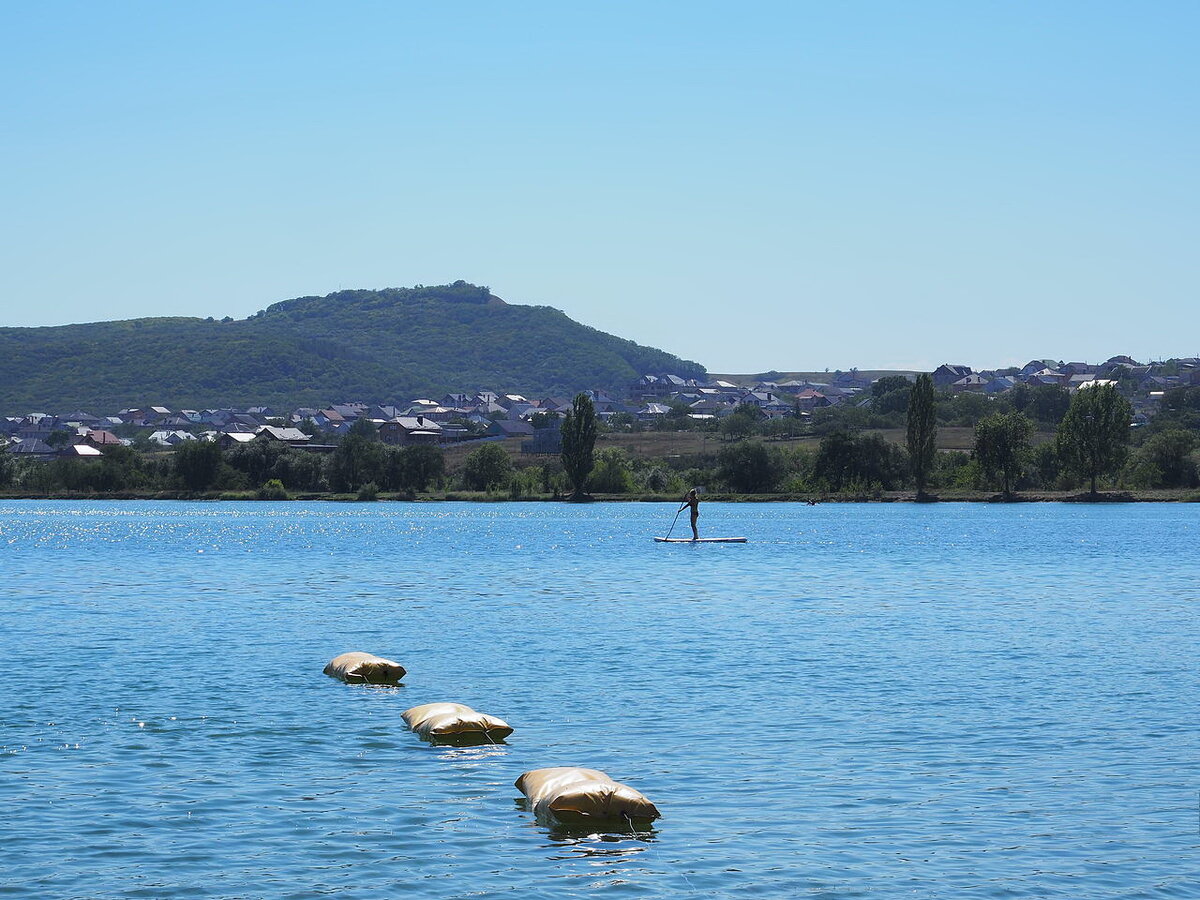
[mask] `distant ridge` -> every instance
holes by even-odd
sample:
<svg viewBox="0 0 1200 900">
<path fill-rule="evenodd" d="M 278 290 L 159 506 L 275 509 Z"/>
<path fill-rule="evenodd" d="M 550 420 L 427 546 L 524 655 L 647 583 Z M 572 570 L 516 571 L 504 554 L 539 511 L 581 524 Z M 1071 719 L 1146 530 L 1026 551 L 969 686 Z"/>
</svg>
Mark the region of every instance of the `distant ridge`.
<svg viewBox="0 0 1200 900">
<path fill-rule="evenodd" d="M 572 393 L 585 388 L 622 389 L 640 374 L 650 372 L 704 378 L 704 366 L 582 325 L 552 307 L 509 304 L 482 287 L 459 281 L 449 285 L 342 291 L 323 297 L 302 297 L 276 303 L 246 319 L 151 318 L 38 328 L 0 328 L 0 412 L 7 414 L 81 408 L 103 410 L 149 403 L 188 408 L 259 405 L 304 406 L 347 400 L 386 403 L 453 391 L 505 389 L 537 394 Z"/>
</svg>

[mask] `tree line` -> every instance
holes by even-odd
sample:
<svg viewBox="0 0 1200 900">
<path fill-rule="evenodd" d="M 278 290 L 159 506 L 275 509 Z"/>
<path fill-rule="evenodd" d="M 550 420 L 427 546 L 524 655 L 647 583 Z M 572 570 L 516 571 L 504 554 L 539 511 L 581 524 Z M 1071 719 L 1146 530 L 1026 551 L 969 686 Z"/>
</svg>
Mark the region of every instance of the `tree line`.
<svg viewBox="0 0 1200 900">
<path fill-rule="evenodd" d="M 142 453 L 124 446 L 106 448 L 99 461 L 58 460 L 50 463 L 20 463 L 0 453 L 0 488 L 31 493 L 240 493 L 269 498 L 326 492 L 370 498 L 383 494 L 414 496 L 431 491 L 483 493 L 513 497 L 552 496 L 584 500 L 588 495 L 681 495 L 691 486 L 704 485 L 716 493 L 868 494 L 915 489 L 919 499 L 939 490 L 996 490 L 1007 498 L 1022 490 L 1069 491 L 1084 487 L 1094 494 L 1105 484 L 1131 488 L 1196 487 L 1200 389 L 1174 391 L 1151 426 L 1132 441 L 1129 403 L 1113 386 L 1079 390 L 1069 401 L 1051 440 L 1034 445 L 1038 421 L 1021 410 L 1001 407 L 978 420 L 971 452 L 935 450 L 942 402 L 927 375 L 905 388 L 905 446 L 859 429 L 844 426 L 828 431 L 815 447 L 789 446 L 750 437 L 725 443 L 716 453 L 674 456 L 661 459 L 634 457 L 618 447 L 594 448 L 602 429 L 588 396 L 579 395 L 561 424 L 564 450 L 558 459 L 539 457 L 517 462 L 501 444 L 488 441 L 471 450 L 454 472 L 447 469 L 445 453 L 437 446 L 391 447 L 382 443 L 371 423 L 360 420 L 327 456 L 261 439 L 225 450 L 210 442 L 186 442 L 170 452 Z"/>
</svg>

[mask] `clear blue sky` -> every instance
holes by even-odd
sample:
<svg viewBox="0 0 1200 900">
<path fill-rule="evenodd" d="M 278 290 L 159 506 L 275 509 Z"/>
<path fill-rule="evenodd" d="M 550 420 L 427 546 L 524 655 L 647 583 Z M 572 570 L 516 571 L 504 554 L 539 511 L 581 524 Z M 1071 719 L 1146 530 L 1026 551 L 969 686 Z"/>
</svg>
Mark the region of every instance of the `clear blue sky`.
<svg viewBox="0 0 1200 900">
<path fill-rule="evenodd" d="M 908 2 L 654 3 L 146 2 L 6 3 L 0 13 L 0 164 L 5 174 L 0 222 L 0 325 L 34 325 L 158 315 L 245 316 L 280 299 L 347 288 L 473 280 L 512 302 L 554 305 L 584 323 L 698 360 L 718 372 L 1021 363 L 1036 355 L 1088 360 L 1197 354 L 1200 4 L 1193 2 Z"/>
</svg>

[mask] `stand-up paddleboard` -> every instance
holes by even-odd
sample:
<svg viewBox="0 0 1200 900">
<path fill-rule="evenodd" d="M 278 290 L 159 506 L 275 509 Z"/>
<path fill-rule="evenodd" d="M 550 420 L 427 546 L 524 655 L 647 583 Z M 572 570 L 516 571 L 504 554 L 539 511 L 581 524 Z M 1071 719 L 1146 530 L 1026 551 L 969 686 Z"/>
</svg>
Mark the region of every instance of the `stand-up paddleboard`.
<svg viewBox="0 0 1200 900">
<path fill-rule="evenodd" d="M 699 539 L 655 537 L 654 542 L 675 543 L 746 543 L 748 538 L 742 537 L 699 538 Z"/>
</svg>

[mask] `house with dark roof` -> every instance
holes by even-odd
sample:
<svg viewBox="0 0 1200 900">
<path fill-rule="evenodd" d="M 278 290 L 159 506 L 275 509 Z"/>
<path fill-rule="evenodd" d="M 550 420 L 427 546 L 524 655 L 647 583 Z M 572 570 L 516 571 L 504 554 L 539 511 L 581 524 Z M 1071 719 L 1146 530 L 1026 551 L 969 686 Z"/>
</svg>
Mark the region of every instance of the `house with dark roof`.
<svg viewBox="0 0 1200 900">
<path fill-rule="evenodd" d="M 55 459 L 58 452 L 44 441 L 38 438 L 17 439 L 5 447 L 3 452 L 10 454 L 13 458 L 41 461 L 47 461 Z"/>
<path fill-rule="evenodd" d="M 415 416 L 402 416 L 379 424 L 379 435 L 382 442 L 392 446 L 407 446 L 415 444 L 437 444 L 441 442 L 443 430 L 439 424 L 421 415 Z"/>
<path fill-rule="evenodd" d="M 295 427 L 281 427 L 265 425 L 259 428 L 254 436 L 254 440 L 271 441 L 286 444 L 292 447 L 303 447 L 311 441 L 311 436 Z"/>
<path fill-rule="evenodd" d="M 501 419 L 491 422 L 484 433 L 489 436 L 499 436 L 507 439 L 515 437 L 525 439 L 531 438 L 535 430 L 534 426 L 529 421 Z"/>
<path fill-rule="evenodd" d="M 973 374 L 972 368 L 966 365 L 948 364 L 941 364 L 932 374 L 932 380 L 936 387 L 945 388 L 962 378 Z"/>
</svg>

